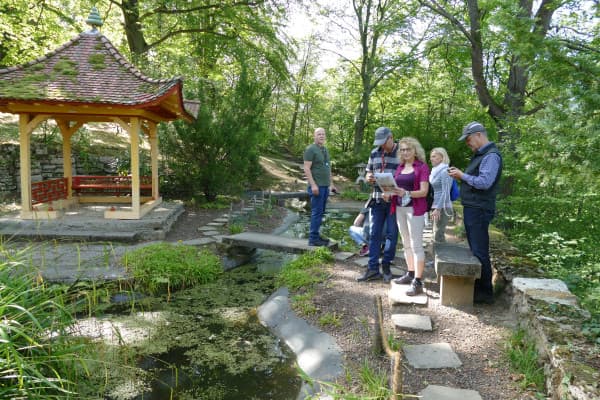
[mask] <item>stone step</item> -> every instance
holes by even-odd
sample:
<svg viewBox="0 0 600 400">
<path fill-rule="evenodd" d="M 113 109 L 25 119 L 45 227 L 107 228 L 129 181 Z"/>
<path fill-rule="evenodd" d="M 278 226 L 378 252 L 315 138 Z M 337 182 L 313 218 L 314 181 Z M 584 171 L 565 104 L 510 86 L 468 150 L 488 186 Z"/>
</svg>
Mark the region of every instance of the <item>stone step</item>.
<svg viewBox="0 0 600 400">
<path fill-rule="evenodd" d="M 391 319 L 394 325 L 398 328 L 407 330 L 426 331 L 432 331 L 432 324 L 430 316 L 423 316 L 415 314 L 392 314 Z"/>
<path fill-rule="evenodd" d="M 429 385 L 422 391 L 418 394 L 421 396 L 421 400 L 482 400 L 482 398 L 477 391 L 453 388 L 444 386 L 433 385 Z"/>
<path fill-rule="evenodd" d="M 428 302 L 428 297 L 425 292 L 415 296 L 407 296 L 406 292 L 410 287 L 410 285 L 400 285 L 392 281 L 388 295 L 389 300 L 393 304 L 413 304 L 426 305 Z"/>
<path fill-rule="evenodd" d="M 413 368 L 420 369 L 425 369 L 456 368 L 460 367 L 462 363 L 456 354 L 448 343 L 432 343 L 434 344 L 410 345 L 403 346 L 404 353 L 408 362 Z"/>
</svg>

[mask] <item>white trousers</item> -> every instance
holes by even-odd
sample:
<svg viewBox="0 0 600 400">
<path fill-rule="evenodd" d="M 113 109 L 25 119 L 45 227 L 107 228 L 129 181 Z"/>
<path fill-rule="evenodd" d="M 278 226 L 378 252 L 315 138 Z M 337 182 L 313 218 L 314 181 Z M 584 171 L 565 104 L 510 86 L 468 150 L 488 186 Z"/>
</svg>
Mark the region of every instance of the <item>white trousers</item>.
<svg viewBox="0 0 600 400">
<path fill-rule="evenodd" d="M 418 216 L 414 216 L 412 206 L 407 207 L 396 207 L 396 218 L 399 231 L 401 236 L 405 259 L 408 265 L 414 268 L 419 261 L 424 261 L 425 257 L 423 246 L 423 232 L 425 220 L 425 215 Z"/>
</svg>

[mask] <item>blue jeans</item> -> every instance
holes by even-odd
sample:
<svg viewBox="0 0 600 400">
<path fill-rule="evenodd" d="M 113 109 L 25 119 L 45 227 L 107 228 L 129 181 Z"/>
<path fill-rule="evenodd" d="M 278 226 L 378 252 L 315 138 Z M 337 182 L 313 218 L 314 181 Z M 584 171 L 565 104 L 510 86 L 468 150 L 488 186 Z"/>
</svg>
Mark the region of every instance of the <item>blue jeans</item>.
<svg viewBox="0 0 600 400">
<path fill-rule="evenodd" d="M 396 248 L 398 237 L 398 228 L 396 222 L 396 214 L 390 214 L 390 209 L 391 203 L 380 200 L 373 200 L 370 208 L 371 228 L 369 246 L 369 261 L 368 266 L 369 270 L 379 271 L 379 259 L 381 248 L 382 236 L 386 241 L 386 245 L 383 256 L 382 265 L 389 265 L 395 257 Z M 387 232 L 384 235 L 384 225 Z M 387 241 L 387 240 L 389 240 L 389 247 Z"/>
<path fill-rule="evenodd" d="M 481 266 L 481 278 L 475 281 L 475 291 L 487 295 L 493 295 L 492 276 L 492 270 L 489 252 L 489 236 L 488 227 L 494 216 L 494 211 L 481 209 L 470 207 L 464 207 L 463 211 L 464 225 L 469 246 L 474 256 L 479 259 Z"/>
<path fill-rule="evenodd" d="M 315 241 L 319 239 L 320 235 L 319 233 L 326 207 L 327 200 L 329 195 L 329 186 L 319 186 L 319 193 L 317 196 L 313 195 L 309 185 L 308 189 L 311 205 L 311 217 L 310 221 L 309 242 Z"/>
</svg>

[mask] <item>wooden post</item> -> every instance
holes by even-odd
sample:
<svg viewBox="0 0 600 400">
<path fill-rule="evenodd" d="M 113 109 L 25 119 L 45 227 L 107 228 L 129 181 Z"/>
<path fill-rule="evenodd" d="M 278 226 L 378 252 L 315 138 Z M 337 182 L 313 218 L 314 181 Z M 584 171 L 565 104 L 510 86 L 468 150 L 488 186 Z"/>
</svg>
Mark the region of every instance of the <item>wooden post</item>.
<svg viewBox="0 0 600 400">
<path fill-rule="evenodd" d="M 157 200 L 159 197 L 159 182 L 158 159 L 158 145 L 157 124 L 153 122 L 149 122 L 149 137 L 151 156 L 151 162 L 152 184 L 152 199 Z"/>
<path fill-rule="evenodd" d="M 132 213 L 139 218 L 141 209 L 140 198 L 140 176 L 139 153 L 139 135 L 141 127 L 139 118 L 135 117 L 131 119 L 129 135 L 130 136 L 131 148 L 130 157 L 131 165 L 132 187 L 131 186 L 132 194 Z"/>
<path fill-rule="evenodd" d="M 20 151 L 20 168 L 21 190 L 21 214 L 22 218 L 31 218 L 32 207 L 31 198 L 31 161 L 30 134 L 31 130 L 28 125 L 30 121 L 30 114 L 19 114 L 19 129 Z"/>
</svg>

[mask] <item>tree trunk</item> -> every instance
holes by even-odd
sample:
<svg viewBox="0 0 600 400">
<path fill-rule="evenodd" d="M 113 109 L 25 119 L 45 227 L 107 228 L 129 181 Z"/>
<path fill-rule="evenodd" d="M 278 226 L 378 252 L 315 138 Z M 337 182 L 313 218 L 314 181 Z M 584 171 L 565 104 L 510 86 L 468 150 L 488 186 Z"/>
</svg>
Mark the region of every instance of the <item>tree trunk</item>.
<svg viewBox="0 0 600 400">
<path fill-rule="evenodd" d="M 143 61 L 149 48 L 148 44 L 145 39 L 143 32 L 141 29 L 141 23 L 139 19 L 139 0 L 122 0 L 121 7 L 124 17 L 124 26 L 129 48 L 136 62 Z"/>
</svg>

